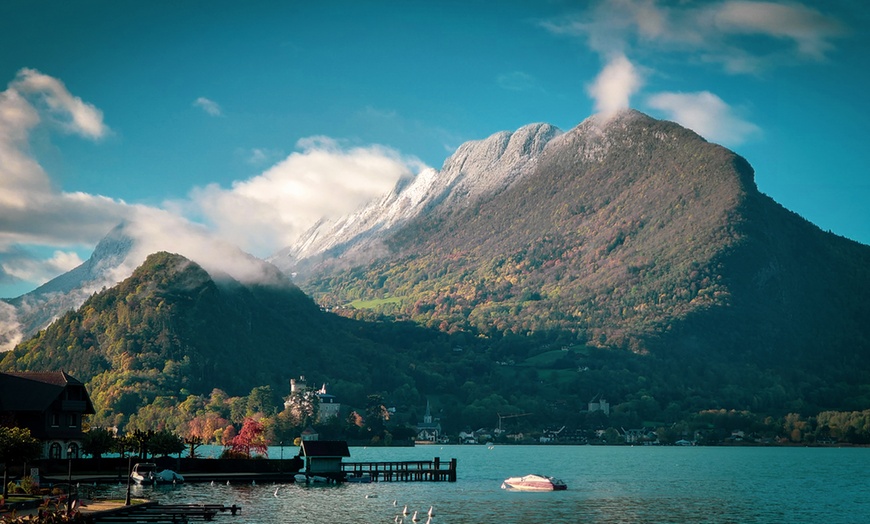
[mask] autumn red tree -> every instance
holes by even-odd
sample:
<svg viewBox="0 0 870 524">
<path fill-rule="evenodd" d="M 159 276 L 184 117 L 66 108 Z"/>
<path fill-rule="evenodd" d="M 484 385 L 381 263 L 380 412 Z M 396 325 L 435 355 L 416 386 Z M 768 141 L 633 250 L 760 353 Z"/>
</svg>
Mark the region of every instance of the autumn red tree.
<svg viewBox="0 0 870 524">
<path fill-rule="evenodd" d="M 250 458 L 252 453 L 257 453 L 267 458 L 268 453 L 264 427 L 261 423 L 253 418 L 247 417 L 244 421 L 243 425 L 239 433 L 232 440 L 230 444 L 230 450 L 235 455 Z"/>
</svg>

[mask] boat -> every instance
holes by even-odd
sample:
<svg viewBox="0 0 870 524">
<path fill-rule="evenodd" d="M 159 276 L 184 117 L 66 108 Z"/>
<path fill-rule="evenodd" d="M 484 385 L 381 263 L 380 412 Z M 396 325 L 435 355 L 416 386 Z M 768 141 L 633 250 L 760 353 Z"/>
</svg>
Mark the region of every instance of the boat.
<svg viewBox="0 0 870 524">
<path fill-rule="evenodd" d="M 505 489 L 521 491 L 555 491 L 566 490 L 567 486 L 562 480 L 548 476 L 533 474 L 520 477 L 511 477 L 504 480 L 501 487 Z"/>
<path fill-rule="evenodd" d="M 171 470 L 165 469 L 158 472 L 156 463 L 137 463 L 133 468 L 130 476 L 132 480 L 141 485 L 171 484 L 184 483 L 184 476 Z"/>
<path fill-rule="evenodd" d="M 372 479 L 371 474 L 367 472 L 360 473 L 356 472 L 357 473 L 348 474 L 345 479 L 346 482 L 353 483 L 371 483 Z"/>
<path fill-rule="evenodd" d="M 328 483 L 329 479 L 325 477 L 314 475 L 300 474 L 294 475 L 294 479 L 296 483 L 303 483 L 307 484 L 318 483 Z"/>
</svg>

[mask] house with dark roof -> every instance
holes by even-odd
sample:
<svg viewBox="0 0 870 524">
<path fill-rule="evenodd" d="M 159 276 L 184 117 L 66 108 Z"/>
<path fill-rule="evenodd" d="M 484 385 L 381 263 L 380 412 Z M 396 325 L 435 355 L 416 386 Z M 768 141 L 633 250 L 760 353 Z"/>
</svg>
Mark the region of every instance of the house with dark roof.
<svg viewBox="0 0 870 524">
<path fill-rule="evenodd" d="M 0 373 L 0 426 L 28 428 L 32 436 L 43 442 L 43 456 L 50 458 L 79 458 L 84 434 L 82 427 L 82 420 L 85 415 L 94 414 L 95 410 L 83 383 L 63 371 L 57 372 L 10 372 Z"/>
<path fill-rule="evenodd" d="M 305 464 L 305 474 L 309 476 L 322 476 L 334 479 L 338 479 L 342 477 L 342 461 L 343 457 L 350 457 L 349 449 L 346 441 L 327 441 L 303 440 L 301 443 L 301 448 L 300 452 L 304 458 Z"/>
</svg>

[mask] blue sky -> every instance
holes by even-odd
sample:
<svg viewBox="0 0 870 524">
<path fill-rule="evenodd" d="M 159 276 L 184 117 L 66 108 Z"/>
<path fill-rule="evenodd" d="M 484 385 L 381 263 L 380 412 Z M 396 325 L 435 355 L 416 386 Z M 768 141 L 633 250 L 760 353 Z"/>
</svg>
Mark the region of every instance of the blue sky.
<svg viewBox="0 0 870 524">
<path fill-rule="evenodd" d="M 101 237 L 122 219 L 148 222 L 157 247 L 161 237 L 172 237 L 185 221 L 199 224 L 261 257 L 279 250 L 320 217 L 340 215 L 389 190 L 398 178 L 439 166 L 462 142 L 545 121 L 567 130 L 593 114 L 630 106 L 656 117 L 676 121 L 746 157 L 754 167 L 760 190 L 825 230 L 870 245 L 870 189 L 867 138 L 870 79 L 870 12 L 862 1 L 792 2 L 614 0 L 585 2 L 420 2 L 219 2 L 11 1 L 0 2 L 0 297 L 14 297 L 83 262 Z"/>
</svg>

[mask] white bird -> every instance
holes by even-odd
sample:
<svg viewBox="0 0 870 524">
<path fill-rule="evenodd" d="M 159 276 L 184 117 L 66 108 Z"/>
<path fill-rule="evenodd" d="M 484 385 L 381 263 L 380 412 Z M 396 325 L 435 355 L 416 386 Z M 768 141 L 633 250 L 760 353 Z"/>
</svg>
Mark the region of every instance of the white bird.
<svg viewBox="0 0 870 524">
<path fill-rule="evenodd" d="M 408 515 L 408 511 L 407 506 L 406 504 L 403 509 L 402 514 L 403 516 L 407 516 Z"/>
<path fill-rule="evenodd" d="M 393 500 L 392 504 L 393 506 L 397 506 L 397 500 Z"/>
<path fill-rule="evenodd" d="M 427 520 L 425 524 L 431 524 L 432 520 L 432 516 L 428 516 Z"/>
<path fill-rule="evenodd" d="M 212 479 L 211 484 L 211 486 L 214 486 L 215 483 Z"/>
<path fill-rule="evenodd" d="M 277 497 L 278 497 L 279 486 L 278 488 L 277 486 L 274 492 L 274 496 Z"/>
<path fill-rule="evenodd" d="M 412 516 L 412 520 L 413 522 L 417 522 L 418 520 L 418 514 L 417 510 L 415 510 Z"/>
<path fill-rule="evenodd" d="M 428 509 L 427 515 L 431 518 L 433 515 L 434 517 L 434 510 L 433 506 L 430 506 L 429 511 Z"/>
<path fill-rule="evenodd" d="M 226 485 L 230 486 L 228 485 L 230 485 L 230 481 L 228 479 Z"/>
</svg>

